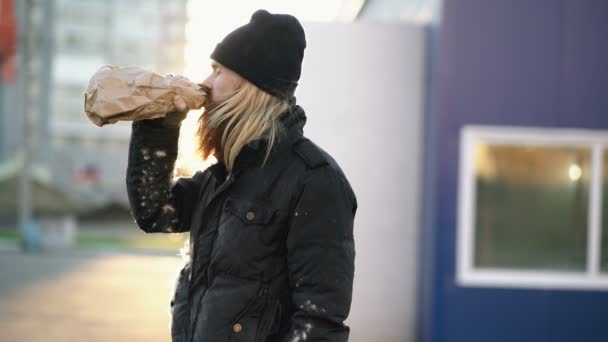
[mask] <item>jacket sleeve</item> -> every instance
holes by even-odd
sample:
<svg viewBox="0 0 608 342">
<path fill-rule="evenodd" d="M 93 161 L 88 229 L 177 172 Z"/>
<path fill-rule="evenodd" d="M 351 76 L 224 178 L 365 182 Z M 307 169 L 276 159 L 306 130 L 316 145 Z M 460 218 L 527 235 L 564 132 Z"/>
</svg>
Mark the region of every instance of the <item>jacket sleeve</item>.
<svg viewBox="0 0 608 342">
<path fill-rule="evenodd" d="M 315 170 L 305 181 L 290 220 L 287 242 L 291 295 L 295 310 L 291 318 L 291 325 L 285 341 L 348 341 L 349 327 L 344 324 L 350 310 L 354 272 L 354 262 L 355 254 L 353 234 L 353 227 L 357 204 L 355 195 L 342 172 L 328 167 L 323 167 Z"/>
<path fill-rule="evenodd" d="M 177 152 L 180 124 L 169 124 L 162 118 L 157 119 L 134 121 L 132 125 L 132 132 L 129 147 L 128 163 L 126 175 L 126 184 L 132 216 L 140 228 L 147 233 L 158 232 L 168 233 L 189 231 L 191 213 L 197 197 L 203 172 L 198 172 L 191 178 L 182 178 L 174 183 L 172 179 Z"/>
</svg>

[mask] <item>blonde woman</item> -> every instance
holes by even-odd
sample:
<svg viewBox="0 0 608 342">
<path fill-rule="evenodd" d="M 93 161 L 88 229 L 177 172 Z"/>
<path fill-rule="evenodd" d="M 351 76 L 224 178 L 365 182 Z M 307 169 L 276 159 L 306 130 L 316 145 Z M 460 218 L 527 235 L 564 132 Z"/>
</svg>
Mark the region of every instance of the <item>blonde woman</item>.
<svg viewBox="0 0 608 342">
<path fill-rule="evenodd" d="M 211 55 L 213 71 L 202 84 L 210 95 L 198 125 L 199 151 L 205 159 L 212 155 L 219 161 L 189 178 L 172 181 L 180 124 L 188 109 L 180 97 L 173 99 L 181 112 L 158 119 L 133 122 L 126 182 L 134 219 L 142 230 L 151 233 L 190 232 L 190 259 L 181 270 L 171 304 L 172 319 L 171 332 L 173 341 L 219 342 L 226 341 L 348 341 L 349 327 L 344 324 L 350 310 L 354 272 L 354 256 L 353 224 L 357 206 L 356 197 L 345 175 L 332 157 L 302 134 L 307 115 L 292 97 L 298 81 L 306 42 L 303 28 L 293 16 L 258 10 L 249 23 L 233 31 L 220 42 Z"/>
</svg>

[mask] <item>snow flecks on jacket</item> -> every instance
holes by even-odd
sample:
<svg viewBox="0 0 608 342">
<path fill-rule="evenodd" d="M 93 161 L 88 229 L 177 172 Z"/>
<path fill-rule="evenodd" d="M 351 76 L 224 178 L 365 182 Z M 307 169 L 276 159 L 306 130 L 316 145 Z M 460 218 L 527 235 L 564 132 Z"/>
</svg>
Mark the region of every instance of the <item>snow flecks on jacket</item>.
<svg viewBox="0 0 608 342">
<path fill-rule="evenodd" d="M 173 232 L 177 231 L 178 225 L 178 221 L 174 214 L 176 213 L 176 209 L 171 203 L 171 189 L 175 181 L 170 177 L 173 171 L 172 163 L 166 151 L 161 148 L 150 154 L 150 148 L 142 148 L 137 151 L 139 151 L 141 160 L 145 160 L 151 157 L 160 158 L 164 158 L 163 160 L 153 159 L 140 164 L 140 168 L 133 168 L 132 171 L 139 171 L 139 174 L 131 174 L 139 180 L 130 190 L 139 197 L 134 213 L 137 217 L 139 222 L 144 222 L 148 221 L 155 216 L 157 211 L 163 212 L 163 220 L 160 222 L 146 222 L 151 231 L 158 231 Z"/>
<path fill-rule="evenodd" d="M 323 308 L 318 306 L 318 305 L 311 303 L 311 301 L 309 300 L 305 300 L 307 301 L 303 304 L 299 305 L 299 308 L 305 311 L 312 312 L 325 312 L 327 311 Z"/>
<path fill-rule="evenodd" d="M 179 218 L 179 208 L 175 207 L 173 189 L 175 184 L 174 173 L 174 168 L 177 152 L 179 133 L 179 128 L 167 127 L 162 120 L 141 120 L 133 122 L 131 139 L 129 145 L 129 154 L 127 172 L 127 189 L 132 216 L 141 229 L 148 233 L 158 232 L 173 233 L 180 231 L 181 225 Z"/>
<path fill-rule="evenodd" d="M 306 341 L 313 327 L 311 323 L 308 322 L 304 324 L 304 329 L 296 329 L 292 337 L 291 342 L 299 342 Z"/>
<path fill-rule="evenodd" d="M 147 148 L 143 148 L 141 149 L 141 153 L 142 155 L 144 160 L 148 160 L 150 159 L 149 150 Z"/>
</svg>

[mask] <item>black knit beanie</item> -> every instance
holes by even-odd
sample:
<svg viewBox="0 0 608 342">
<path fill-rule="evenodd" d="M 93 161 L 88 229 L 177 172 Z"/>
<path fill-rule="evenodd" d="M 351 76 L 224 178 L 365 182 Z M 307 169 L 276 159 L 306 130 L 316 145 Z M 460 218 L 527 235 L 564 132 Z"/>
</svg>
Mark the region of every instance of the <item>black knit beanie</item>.
<svg viewBox="0 0 608 342">
<path fill-rule="evenodd" d="M 293 16 L 285 14 L 272 14 L 265 10 L 258 10 L 253 14 L 249 23 L 238 28 L 227 35 L 216 47 L 210 57 L 214 60 L 232 70 L 258 87 L 279 98 L 288 99 L 293 96 L 296 87 L 301 74 L 301 66 L 306 45 L 305 34 L 300 22 Z"/>
</svg>

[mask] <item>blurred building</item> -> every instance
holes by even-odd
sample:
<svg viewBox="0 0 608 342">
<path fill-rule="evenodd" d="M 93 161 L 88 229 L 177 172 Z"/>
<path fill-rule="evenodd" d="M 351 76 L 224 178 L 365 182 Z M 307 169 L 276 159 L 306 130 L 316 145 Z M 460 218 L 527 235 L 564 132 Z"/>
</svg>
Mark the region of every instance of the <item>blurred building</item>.
<svg viewBox="0 0 608 342">
<path fill-rule="evenodd" d="M 608 28 L 608 3 L 604 1 L 529 1 L 464 0 L 442 2 L 442 13 L 431 38 L 428 108 L 426 112 L 423 196 L 425 207 L 420 243 L 419 340 L 436 342 L 483 341 L 607 341 L 608 290 L 608 207 L 606 203 L 608 155 L 608 98 L 606 94 L 608 47 L 604 42 Z"/>
<path fill-rule="evenodd" d="M 14 103 L 9 104 L 10 99 L 15 99 L 16 84 L 15 59 L 17 47 L 17 26 L 18 22 L 16 18 L 13 0 L 0 0 L 0 162 L 6 159 L 10 152 L 16 148 L 15 144 L 16 136 L 14 127 L 11 128 L 12 120 L 9 109 L 15 107 Z"/>
<path fill-rule="evenodd" d="M 398 105 L 388 113 L 378 106 L 374 112 L 401 130 L 398 155 L 368 154 L 365 147 L 356 151 L 383 161 L 383 175 L 401 192 L 393 198 L 385 195 L 389 188 L 367 167 L 365 178 L 347 168 L 361 201 L 355 228 L 358 249 L 357 274 L 352 313 L 352 339 L 358 341 L 364 315 L 370 314 L 375 336 L 384 341 L 458 342 L 463 341 L 608 341 L 608 327 L 603 323 L 608 311 L 608 130 L 606 85 L 608 81 L 608 47 L 603 43 L 608 27 L 608 4 L 604 1 L 510 1 L 492 0 L 424 1 L 367 0 L 357 19 L 389 22 L 414 20 L 425 25 L 424 77 L 419 86 L 423 91 L 423 111 L 417 112 Z M 390 58 L 376 58 L 383 61 L 383 85 L 406 77 Z M 377 34 L 378 41 L 398 41 L 392 49 L 395 54 L 407 36 L 405 29 L 399 38 Z M 382 143 L 392 142 L 393 136 L 384 127 Z M 419 52 L 414 44 L 409 43 L 410 56 Z M 393 214 L 382 210 L 398 202 Z M 399 173 L 393 176 L 389 170 L 398 164 Z M 361 38 L 366 54 L 371 45 Z M 402 88 L 403 93 L 410 97 L 413 89 Z M 384 99 L 400 104 L 394 95 Z M 386 199 L 377 204 L 368 198 Z M 402 58 L 402 63 L 411 64 L 412 60 Z M 398 160 L 408 160 L 403 168 Z"/>
<path fill-rule="evenodd" d="M 187 20 L 186 5 L 188 0 L 165 1 L 131 1 L 121 0 L 99 1 L 61 0 L 47 1 L 31 0 L 22 16 L 28 29 L 25 38 L 28 42 L 28 51 L 24 70 L 27 75 L 26 106 L 32 116 L 31 130 L 34 138 L 34 163 L 47 165 L 54 181 L 60 186 L 83 200 L 104 201 L 111 199 L 126 202 L 124 183 L 130 125 L 123 123 L 100 128 L 89 122 L 84 113 L 83 93 L 90 77 L 101 66 L 105 64 L 144 66 L 161 74 L 181 73 L 184 67 L 185 27 Z M 21 118 L 14 117 L 18 103 L 4 101 L 1 124 L 3 138 L 0 159 L 12 159 L 21 136 Z M 5 98 L 16 98 L 16 90 L 5 87 Z"/>
<path fill-rule="evenodd" d="M 85 195 L 99 195 L 126 200 L 124 184 L 130 124 L 125 123 L 99 128 L 91 124 L 85 116 L 83 110 L 83 92 L 90 76 L 103 64 L 128 65 L 140 65 L 162 74 L 183 72 L 184 64 L 186 9 L 186 0 L 172 1 L 129 1 L 123 0 L 99 1 L 57 0 L 54 12 L 55 33 L 54 38 L 55 51 L 52 73 L 51 109 L 49 129 L 53 148 L 53 173 L 58 181 L 66 185 L 75 185 L 74 189 Z"/>
</svg>

